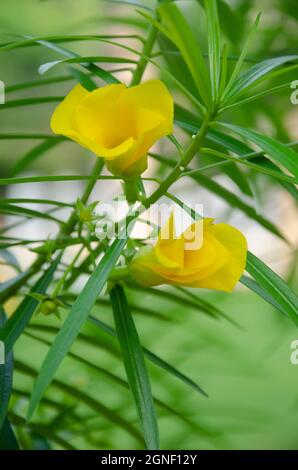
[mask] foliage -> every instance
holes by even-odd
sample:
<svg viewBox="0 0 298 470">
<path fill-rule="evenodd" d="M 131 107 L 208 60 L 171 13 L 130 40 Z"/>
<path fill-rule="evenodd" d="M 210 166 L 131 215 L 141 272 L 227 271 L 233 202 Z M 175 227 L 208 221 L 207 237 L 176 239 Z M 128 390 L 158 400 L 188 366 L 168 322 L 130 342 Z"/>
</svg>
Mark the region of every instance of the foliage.
<svg viewBox="0 0 298 470">
<path fill-rule="evenodd" d="M 15 274 L 0 284 L 1 312 L 0 338 L 6 345 L 7 361 L 0 368 L 0 448 L 159 448 L 231 448 L 245 445 L 239 436 L 250 433 L 250 411 L 241 400 L 230 401 L 227 397 L 244 396 L 236 382 L 242 378 L 251 388 L 256 403 L 250 402 L 255 420 L 250 445 L 258 446 L 257 432 L 265 436 L 262 445 L 295 448 L 294 439 L 282 443 L 278 418 L 273 411 L 278 393 L 285 399 L 287 392 L 281 385 L 292 387 L 292 378 L 286 380 L 281 360 L 287 361 L 285 344 L 295 333 L 298 320 L 298 301 L 293 289 L 295 268 L 285 280 L 254 253 L 249 252 L 245 275 L 240 279 L 246 290 L 229 294 L 210 293 L 178 287 L 162 288 L 144 288 L 120 276 L 123 260 L 129 260 L 137 245 L 128 237 L 98 243 L 93 231 L 94 187 L 122 179 L 103 172 L 103 162 L 95 157 L 91 172 L 84 158 L 76 174 L 59 174 L 63 157 L 68 164 L 81 152 L 74 143 L 47 132 L 51 108 L 64 98 L 70 84 L 81 83 L 87 90 L 124 80 L 132 86 L 140 83 L 148 71 L 165 82 L 175 97 L 175 130 L 158 152 L 150 152 L 150 164 L 155 169 L 137 181 L 137 190 L 145 209 L 163 197 L 182 204 L 173 187 L 177 181 L 193 185 L 194 190 L 203 188 L 223 201 L 231 212 L 240 211 L 253 227 L 260 227 L 285 244 L 289 242 L 279 221 L 271 218 L 261 206 L 263 193 L 285 196 L 297 203 L 298 162 L 295 141 L 290 139 L 284 124 L 283 107 L 296 73 L 298 55 L 293 45 L 297 18 L 292 2 L 277 2 L 277 13 L 296 23 L 283 32 L 283 47 L 268 47 L 280 33 L 278 26 L 261 26 L 272 8 L 266 4 L 261 18 L 249 1 L 239 1 L 232 7 L 225 0 L 159 1 L 114 1 L 100 2 L 99 34 L 72 32 L 68 34 L 24 31 L 1 37 L 0 59 L 7 76 L 6 103 L 0 106 L 0 114 L 9 116 L 0 133 L 0 140 L 8 144 L 2 156 L 0 186 L 6 189 L 20 185 L 76 181 L 84 183 L 83 193 L 73 195 L 73 201 L 26 197 L 2 197 L 0 211 L 4 217 L 12 216 L 19 230 L 29 220 L 43 219 L 57 227 L 55 236 L 42 241 L 34 233 L 31 240 L 11 235 L 10 224 L 0 228 L 0 258 Z M 35 75 L 11 84 L 8 62 L 20 60 L 24 69 L 28 59 Z M 34 260 L 25 270 L 14 253 L 14 247 L 24 247 L 34 252 Z M 283 411 L 281 418 L 290 435 L 295 429 L 292 413 Z M 271 137 L 259 124 L 261 114 L 273 130 Z M 42 8 L 58 11 L 62 3 L 47 1 Z M 270 392 L 275 368 L 280 381 L 275 393 Z M 128 220 L 133 224 L 142 216 L 133 209 Z M 28 170 L 46 168 L 47 174 L 27 174 Z M 289 397 L 294 415 L 297 411 L 297 400 Z M 86 27 L 92 31 L 94 18 L 86 18 Z M 243 325 L 252 329 L 243 342 Z M 282 339 L 282 354 L 272 360 Z M 276 428 L 271 436 L 265 425 L 270 423 Z M 271 337 L 261 348 L 261 341 L 267 334 Z M 236 412 L 240 418 L 226 422 Z M 229 383 L 224 374 L 235 374 Z M 249 349 L 259 343 L 253 355 Z M 296 256 L 292 246 L 291 253 L 295 264 Z M 48 210 L 36 209 L 42 203 Z M 265 368 L 272 359 L 270 372 Z M 52 318 L 52 311 L 62 318 Z M 31 128 L 27 121 L 32 114 Z M 51 155 L 58 155 L 52 164 Z"/>
</svg>

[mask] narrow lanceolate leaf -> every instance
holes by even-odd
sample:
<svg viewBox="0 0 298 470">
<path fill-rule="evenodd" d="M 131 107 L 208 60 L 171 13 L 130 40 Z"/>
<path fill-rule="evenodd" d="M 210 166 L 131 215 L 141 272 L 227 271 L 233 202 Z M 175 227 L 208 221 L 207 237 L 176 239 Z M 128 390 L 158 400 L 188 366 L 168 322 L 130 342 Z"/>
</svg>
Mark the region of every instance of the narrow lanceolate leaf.
<svg viewBox="0 0 298 470">
<path fill-rule="evenodd" d="M 125 38 L 130 39 L 140 39 L 140 36 L 134 35 L 71 35 L 66 35 L 42 36 L 37 37 L 33 37 L 22 41 L 12 42 L 0 45 L 0 52 L 8 51 L 14 49 L 25 48 L 33 46 L 38 46 L 39 44 L 48 43 L 52 45 L 52 50 L 59 52 L 59 46 L 56 44 L 63 43 L 73 42 L 88 41 L 103 41 L 101 40 L 116 38 L 121 39 Z M 20 35 L 21 38 L 28 37 L 26 38 L 30 37 L 25 35 Z"/>
<path fill-rule="evenodd" d="M 207 68 L 199 45 L 190 27 L 176 4 L 174 3 L 163 2 L 158 8 L 158 12 L 162 21 L 162 25 L 149 16 L 143 13 L 144 16 L 162 32 L 169 39 L 174 43 L 179 50 L 185 62 L 189 69 L 198 91 L 204 102 L 208 106 L 211 101 Z"/>
<path fill-rule="evenodd" d="M 247 276 L 242 276 L 240 280 L 241 283 L 253 292 L 260 296 L 262 298 L 267 302 L 273 306 L 283 314 L 286 315 L 288 314 L 286 312 L 280 304 L 276 302 L 274 298 L 253 279 Z"/>
<path fill-rule="evenodd" d="M 283 180 L 279 179 L 279 184 L 290 194 L 298 203 L 298 190 L 296 186 Z M 265 168 L 268 168 L 275 171 L 275 172 L 282 173 L 279 167 L 272 162 L 270 160 L 263 157 L 260 157 L 254 160 L 261 166 Z"/>
<path fill-rule="evenodd" d="M 250 168 L 258 172 L 272 177 L 278 180 L 281 180 L 288 183 L 294 184 L 298 184 L 298 179 L 291 176 L 287 175 L 280 171 L 275 171 L 275 169 L 263 166 L 253 163 L 245 158 L 245 155 L 241 158 L 235 157 L 229 154 L 223 153 L 213 149 L 206 148 L 202 148 L 200 153 L 217 156 L 223 159 L 232 161 L 233 162 L 241 164 Z M 196 169 L 185 172 L 185 175 L 193 174 L 202 170 Z"/>
<path fill-rule="evenodd" d="M 19 262 L 15 255 L 9 251 L 5 249 L 1 250 L 0 248 L 0 259 L 4 260 L 7 264 L 13 267 L 19 272 L 21 271 L 21 266 L 20 268 Z M 1 286 L 0 289 L 1 291 Z"/>
<path fill-rule="evenodd" d="M 211 142 L 221 145 L 225 150 L 227 149 L 234 153 L 249 159 L 253 158 L 253 161 L 266 168 L 269 168 L 283 174 L 279 167 L 271 162 L 270 160 L 264 157 L 258 157 L 259 153 L 252 151 L 254 150 L 241 141 L 229 135 L 212 128 L 209 132 L 207 138 Z M 198 126 L 196 116 L 179 106 L 175 106 L 176 124 L 190 134 L 196 134 L 198 131 Z M 228 174 L 245 194 L 252 196 L 250 188 L 244 176 L 240 179 L 238 175 L 228 173 Z M 202 172 L 207 170 L 231 167 L 232 169 L 237 167 L 230 161 L 221 161 L 213 164 L 201 167 Z M 298 191 L 294 185 L 278 178 L 277 183 L 281 185 L 298 201 Z M 295 141 L 285 145 L 290 147 L 298 143 Z"/>
<path fill-rule="evenodd" d="M 239 73 L 248 52 L 250 46 L 257 30 L 261 14 L 259 13 L 257 16 L 255 21 L 250 31 L 242 48 L 241 53 L 238 59 L 234 69 L 227 85 L 224 92 L 223 96 L 224 102 L 230 98 L 231 89 L 233 89 L 234 84 L 238 82 Z"/>
<path fill-rule="evenodd" d="M 2 105 L 1 104 L 0 110 L 3 110 L 11 108 L 27 106 L 36 105 L 47 103 L 58 102 L 63 100 L 63 96 L 47 96 L 49 97 L 28 98 L 16 100 L 6 101 L 6 103 Z"/>
<path fill-rule="evenodd" d="M 142 441 L 142 437 L 138 430 L 126 419 L 122 418 L 120 414 L 113 410 L 97 399 L 95 399 L 87 392 L 81 390 L 63 381 L 54 379 L 52 383 L 53 387 L 57 388 L 79 403 L 85 404 L 88 407 L 96 412 L 100 416 L 104 417 L 109 423 L 113 423 L 123 429 L 141 443 Z M 36 378 L 37 372 L 26 364 L 18 360 L 15 360 L 15 369 L 28 376 Z"/>
<path fill-rule="evenodd" d="M 208 34 L 209 60 L 210 76 L 213 100 L 216 101 L 218 97 L 219 84 L 220 78 L 220 32 L 218 12 L 217 5 L 217 0 L 204 0 L 205 9 L 207 18 Z"/>
<path fill-rule="evenodd" d="M 31 140 L 50 139 L 55 140 L 60 139 L 61 138 L 54 135 L 37 133 L 32 134 L 30 133 L 1 133 L 0 136 L 0 140 Z"/>
<path fill-rule="evenodd" d="M 39 73 L 42 75 L 48 71 L 55 66 L 61 64 L 69 63 L 88 64 L 97 62 L 98 63 L 110 63 L 135 64 L 136 62 L 135 60 L 128 58 L 119 57 L 99 56 L 89 56 L 87 57 L 76 57 L 58 60 L 43 64 L 39 68 Z"/>
<path fill-rule="evenodd" d="M 117 284 L 110 293 L 110 297 L 112 306 L 117 333 L 121 349 L 128 381 L 135 401 L 145 441 L 147 448 L 153 450 L 159 448 L 158 427 L 149 378 L 144 359 L 143 352 L 138 335 L 126 298 L 123 288 Z"/>
<path fill-rule="evenodd" d="M 87 70 L 100 78 L 105 82 L 109 84 L 115 83 L 119 83 L 119 80 L 116 78 L 109 72 L 105 70 L 93 63 L 88 62 L 88 63 L 81 61 L 80 65 Z M 35 40 L 31 37 L 29 37 L 32 41 L 45 47 L 56 52 L 60 53 L 64 56 L 70 58 L 80 57 L 77 54 L 64 47 L 54 44 L 49 41 L 43 40 Z"/>
<path fill-rule="evenodd" d="M 37 211 L 32 209 L 28 209 L 27 207 L 23 207 L 12 204 L 7 204 L 5 200 L 0 202 L 0 213 L 26 217 L 31 218 L 39 219 L 39 218 L 43 219 L 50 220 L 59 224 L 63 224 L 64 222 L 51 215 L 44 212 Z"/>
<path fill-rule="evenodd" d="M 24 171 L 29 166 L 39 158 L 41 157 L 48 151 L 58 144 L 66 139 L 60 138 L 56 139 L 48 139 L 31 149 L 21 157 L 13 168 L 11 172 L 11 176 L 14 176 Z"/>
<path fill-rule="evenodd" d="M 97 87 L 96 83 L 93 81 L 90 74 L 87 74 L 78 69 L 74 67 L 70 66 L 69 69 L 74 78 L 78 80 L 81 85 L 87 90 L 91 92 L 92 91 L 96 89 Z"/>
<path fill-rule="evenodd" d="M 5 348 L 1 348 L 0 351 L 0 429 L 1 431 L 6 416 L 12 388 L 13 364 L 13 356 L 11 351 L 5 354 Z M 1 330 L 6 322 L 6 316 L 3 308 L 0 305 L 0 328 Z"/>
<path fill-rule="evenodd" d="M 209 397 L 204 390 L 195 382 L 190 378 L 170 364 L 157 355 L 151 351 L 143 347 L 143 351 L 147 358 L 153 363 L 164 370 L 171 375 L 175 377 L 179 380 L 193 389 L 197 392 L 207 397 Z M 104 331 L 111 336 L 117 337 L 117 332 L 112 328 L 100 320 L 92 316 L 89 316 L 88 321 L 97 327 L 101 328 Z"/>
<path fill-rule="evenodd" d="M 241 199 L 234 193 L 228 190 L 223 186 L 213 179 L 209 178 L 204 175 L 200 173 L 201 174 L 191 174 L 190 177 L 196 181 L 199 185 L 204 187 L 209 191 L 217 195 L 232 207 L 240 210 L 252 219 L 258 222 L 262 226 L 269 231 L 283 240 L 286 241 L 286 239 L 277 226 L 272 223 L 272 222 L 256 212 L 256 209 L 245 202 Z M 158 155 L 152 154 L 155 159 L 162 162 L 167 165 L 172 167 L 175 165 L 175 161 L 162 157 Z"/>
<path fill-rule="evenodd" d="M 283 56 L 265 60 L 253 66 L 247 71 L 240 75 L 233 85 L 229 90 L 225 97 L 225 103 L 233 98 L 233 101 L 246 92 L 253 86 L 255 86 L 265 79 L 270 77 L 270 73 L 279 67 L 287 63 L 293 62 L 298 60 L 298 55 L 292 55 L 290 56 Z"/>
<path fill-rule="evenodd" d="M 288 147 L 276 140 L 270 137 L 265 136 L 253 130 L 244 128 L 237 126 L 229 124 L 223 123 L 219 123 L 224 127 L 231 130 L 242 137 L 249 140 L 257 145 L 276 163 L 280 164 L 284 167 L 290 172 L 298 179 L 298 154 L 292 149 Z"/>
<path fill-rule="evenodd" d="M 3 328 L 0 331 L 0 338 L 5 344 L 6 355 L 10 351 L 17 340 L 30 320 L 39 303 L 38 301 L 31 297 L 26 296 L 14 313 L 5 324 Z M 44 273 L 33 287 L 30 292 L 44 294 L 53 278 L 54 273 L 60 261 L 60 256 L 55 260 L 47 271 Z"/>
<path fill-rule="evenodd" d="M 298 299 L 296 295 L 284 281 L 256 256 L 249 252 L 248 254 L 247 261 L 246 270 L 265 291 L 273 298 L 275 302 L 279 304 L 282 310 L 286 312 L 298 327 Z"/>
<path fill-rule="evenodd" d="M 80 181 L 97 180 L 101 180 L 120 179 L 119 177 L 113 176 L 100 175 L 96 176 L 66 175 L 59 175 L 55 176 L 46 176 L 28 177 L 24 177 L 6 178 L 0 179 L 0 185 L 22 184 L 27 183 L 39 183 L 53 181 L 59 182 L 72 181 Z"/>
<path fill-rule="evenodd" d="M 115 240 L 99 263 L 70 310 L 69 314 L 61 329 L 55 339 L 43 363 L 38 377 L 35 384 L 30 403 L 28 413 L 29 420 L 35 409 L 39 403 L 45 390 L 52 380 L 57 369 L 77 337 L 82 326 L 85 322 L 89 314 L 104 286 L 110 273 L 126 243 L 127 238 L 120 238 Z"/>
<path fill-rule="evenodd" d="M 9 418 L 5 418 L 3 425 L 0 431 L 0 450 L 19 450 L 19 446 L 17 440 L 15 436 L 12 428 L 8 419 Z"/>
</svg>

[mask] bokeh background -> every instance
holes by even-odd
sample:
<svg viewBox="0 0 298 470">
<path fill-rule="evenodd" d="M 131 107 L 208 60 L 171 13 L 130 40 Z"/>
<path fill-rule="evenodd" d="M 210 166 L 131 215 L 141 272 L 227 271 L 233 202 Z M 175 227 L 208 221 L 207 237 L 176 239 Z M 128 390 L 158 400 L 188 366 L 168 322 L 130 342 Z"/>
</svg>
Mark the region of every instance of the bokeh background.
<svg viewBox="0 0 298 470">
<path fill-rule="evenodd" d="M 298 338 L 298 333 L 289 321 L 258 297 L 242 287 L 230 294 L 201 291 L 200 296 L 213 303 L 239 323 L 240 328 L 228 322 L 211 320 L 188 303 L 174 303 L 170 288 L 164 298 L 128 288 L 129 298 L 133 304 L 143 307 L 134 309 L 135 318 L 143 344 L 166 359 L 202 385 L 209 395 L 208 400 L 149 364 L 155 395 L 175 409 L 180 417 L 158 409 L 162 448 L 244 448 L 297 449 L 298 388 L 298 366 L 290 362 L 291 342 Z M 30 426 L 24 422 L 33 377 L 49 347 L 26 335 L 19 340 L 15 349 L 16 370 L 11 408 L 11 420 L 24 448 L 63 448 L 64 441 L 77 448 L 129 448 L 142 446 L 136 439 L 112 420 L 105 419 L 85 400 L 75 394 L 76 390 L 102 402 L 135 423 L 136 417 L 130 394 L 89 365 L 67 357 L 57 375 L 57 380 L 70 385 L 68 392 L 59 385 L 51 386 L 46 399 L 61 402 L 63 407 L 49 404 L 42 407 Z M 185 179 L 175 186 L 175 194 L 186 202 L 204 204 L 204 215 L 227 221 L 241 229 L 247 237 L 250 249 L 287 280 L 293 288 L 297 288 L 297 209 L 290 195 L 261 176 L 246 175 L 253 197 L 243 196 L 236 184 L 226 175 L 213 173 L 214 179 L 252 205 L 262 214 L 281 228 L 289 243 L 283 242 L 209 191 Z M 143 34 L 147 26 L 133 6 L 98 0 L 25 0 L 0 1 L 1 12 L 0 19 L 1 43 L 15 40 L 23 35 L 36 37 L 64 34 Z M 6 139 L 5 134 L 50 133 L 49 120 L 56 103 L 0 109 L 0 178 L 16 175 L 41 175 L 88 174 L 96 157 L 72 142 L 65 142 L 48 150 L 41 158 L 32 159 L 29 167 L 19 172 L 17 162 L 42 141 L 27 139 Z M 233 0 L 220 3 L 220 17 L 224 40 L 228 43 L 231 60 L 239 55 L 243 41 L 258 11 L 263 13 L 259 31 L 249 53 L 251 61 L 279 55 L 297 53 L 297 2 L 293 0 Z M 6 101 L 43 96 L 64 96 L 75 82 L 65 66 L 59 66 L 48 72 L 43 78 L 70 75 L 69 81 L 18 91 L 13 88 L 16 84 L 40 79 L 38 71 L 40 64 L 62 58 L 60 53 L 41 47 L 33 47 L 0 53 L 0 79 L 7 85 Z M 291 87 L 225 114 L 225 121 L 260 130 L 284 142 L 298 141 L 298 107 L 290 102 Z M 74 344 L 73 353 L 124 378 L 117 343 L 89 325 L 82 331 L 95 339 L 93 346 L 80 339 Z M 72 203 L 82 191 L 83 183 L 63 182 L 0 187 L 1 197 L 50 198 Z M 9 235 L 29 239 L 43 240 L 55 234 L 56 225 L 39 220 L 29 221 L 10 230 Z M 203 49 L 207 51 L 205 22 L 200 2 L 187 0 L 178 2 L 192 26 Z M 113 54 L 113 48 L 97 42 L 65 44 L 70 49 L 84 56 Z M 108 201 L 122 190 L 118 182 L 98 182 L 92 196 L 96 200 Z M 49 326 L 42 331 L 43 338 L 50 342 L 60 323 L 58 319 L 33 320 L 31 335 L 41 324 Z M 26 247 L 10 248 L 24 270 L 36 255 Z M 104 297 L 94 313 L 112 325 L 112 313 Z M 6 281 L 16 273 L 3 264 L 0 268 L 0 282 Z M 158 171 L 162 175 L 165 170 L 152 160 L 146 176 Z M 16 222 L 16 218 L 0 215 L 0 228 Z M 156 68 L 148 65 L 144 79 L 160 76 Z M 116 73 L 117 77 L 128 83 L 132 71 L 124 70 Z M 156 150 L 174 153 L 173 147 L 162 141 Z M 294 73 L 276 79 L 276 84 L 285 83 L 296 77 Z M 14 298 L 5 308 L 10 313 L 19 300 Z M 125 40 L 129 45 L 140 47 L 138 40 Z M 189 136 L 177 133 L 180 140 L 185 143 Z M 146 7 L 154 6 L 155 2 L 142 0 Z M 105 64 L 105 68 L 113 70 L 120 65 Z M 46 211 L 44 206 L 27 206 Z M 183 98 L 176 93 L 177 102 L 183 102 Z M 73 292 L 79 291 L 81 284 L 77 283 Z M 67 216 L 62 209 L 60 217 Z"/>
</svg>

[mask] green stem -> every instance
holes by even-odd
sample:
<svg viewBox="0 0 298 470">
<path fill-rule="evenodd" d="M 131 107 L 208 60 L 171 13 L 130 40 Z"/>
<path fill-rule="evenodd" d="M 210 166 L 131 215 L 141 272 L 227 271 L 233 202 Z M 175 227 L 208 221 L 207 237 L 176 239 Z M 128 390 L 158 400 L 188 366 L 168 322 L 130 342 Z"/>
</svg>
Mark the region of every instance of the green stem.
<svg viewBox="0 0 298 470">
<path fill-rule="evenodd" d="M 205 117 L 201 127 L 199 131 L 195 136 L 190 145 L 179 162 L 176 165 L 165 180 L 161 183 L 159 187 L 147 200 L 143 201 L 143 204 L 146 209 L 149 207 L 159 199 L 167 192 L 170 187 L 180 176 L 187 167 L 195 155 L 197 154 L 201 147 L 205 138 L 211 123 L 214 119 L 216 115 L 216 111 L 207 113 Z"/>
<path fill-rule="evenodd" d="M 76 209 L 74 209 L 65 225 L 62 227 L 58 237 L 59 238 L 64 235 L 69 235 L 72 231 L 77 221 L 77 213 Z M 83 204 L 86 204 L 92 192 L 97 180 L 91 178 L 88 182 L 80 199 Z M 97 159 L 90 176 L 98 176 L 102 169 L 103 168 L 104 162 L 102 158 L 97 158 Z"/>
<path fill-rule="evenodd" d="M 139 84 L 140 83 L 147 65 L 148 61 L 146 58 L 151 56 L 151 54 L 156 38 L 157 34 L 157 30 L 155 26 L 151 25 L 150 24 L 148 31 L 148 35 L 147 39 L 144 44 L 143 50 L 142 51 L 142 55 L 145 57 L 141 57 L 135 70 L 131 81 L 130 86 L 135 86 Z"/>
<path fill-rule="evenodd" d="M 62 276 L 59 280 L 52 294 L 53 299 L 54 298 L 59 294 L 68 275 L 72 270 L 75 264 L 82 252 L 84 248 L 84 245 L 83 245 L 76 254 L 71 262 L 67 268 L 64 272 Z"/>
<path fill-rule="evenodd" d="M 140 193 L 138 183 L 138 178 L 133 178 L 135 179 L 130 179 L 124 180 L 124 190 L 126 198 L 128 203 L 133 203 L 138 200 L 140 199 Z"/>
<path fill-rule="evenodd" d="M 119 266 L 112 269 L 109 278 L 110 281 L 117 282 L 121 280 L 123 280 L 129 277 L 130 276 L 130 272 L 127 266 Z"/>
</svg>

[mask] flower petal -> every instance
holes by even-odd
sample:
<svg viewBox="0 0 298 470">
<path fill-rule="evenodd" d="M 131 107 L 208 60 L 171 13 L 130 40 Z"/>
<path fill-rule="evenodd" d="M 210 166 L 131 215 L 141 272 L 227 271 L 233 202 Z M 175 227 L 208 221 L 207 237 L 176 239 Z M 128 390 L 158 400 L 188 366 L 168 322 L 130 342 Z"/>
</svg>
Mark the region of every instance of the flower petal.
<svg viewBox="0 0 298 470">
<path fill-rule="evenodd" d="M 127 94 L 130 99 L 136 103 L 138 109 L 144 109 L 156 114 L 162 116 L 163 120 L 159 126 L 158 139 L 171 133 L 173 129 L 173 120 L 174 108 L 173 99 L 164 83 L 159 80 L 151 80 L 136 86 L 128 89 Z M 141 126 L 139 122 L 140 127 L 139 129 L 141 133 Z"/>
<path fill-rule="evenodd" d="M 120 97 L 125 93 L 126 87 L 122 84 L 114 84 L 108 86 L 96 89 L 87 95 L 78 105 L 76 111 L 76 119 L 79 131 L 86 140 L 97 144 L 101 147 L 109 150 L 119 146 L 130 138 L 134 137 L 136 133 L 134 130 L 134 124 L 131 117 L 132 112 L 128 109 L 122 109 L 123 105 L 123 101 Z M 125 119 L 122 118 L 125 114 Z"/>
<path fill-rule="evenodd" d="M 173 211 L 165 225 L 161 228 L 158 236 L 158 240 L 154 248 L 155 254 L 158 261 L 163 267 L 168 268 L 178 268 L 183 266 L 184 258 L 183 241 L 182 237 L 176 237 L 174 215 Z"/>
<path fill-rule="evenodd" d="M 199 287 L 220 290 L 230 292 L 238 281 L 245 269 L 247 252 L 247 242 L 245 237 L 240 231 L 233 227 L 223 223 L 210 226 L 210 231 L 221 244 L 225 246 L 229 254 L 228 260 L 223 267 L 210 276 L 193 284 L 193 287 Z"/>
<path fill-rule="evenodd" d="M 88 91 L 79 84 L 74 87 L 61 103 L 57 107 L 54 112 L 51 119 L 51 128 L 54 133 L 64 135 L 80 143 L 81 143 L 81 139 L 80 134 L 75 117 L 76 109 L 77 107 L 83 99 L 91 93 Z"/>
</svg>

